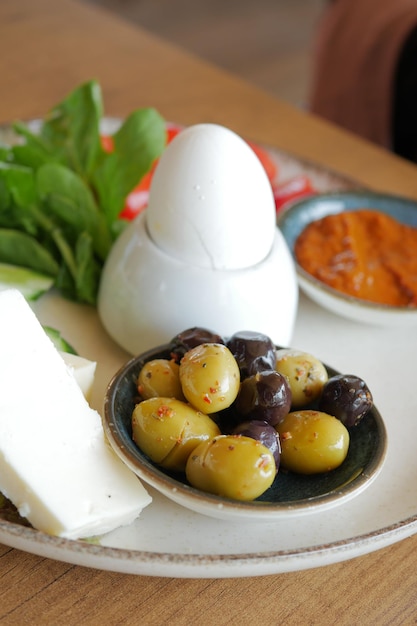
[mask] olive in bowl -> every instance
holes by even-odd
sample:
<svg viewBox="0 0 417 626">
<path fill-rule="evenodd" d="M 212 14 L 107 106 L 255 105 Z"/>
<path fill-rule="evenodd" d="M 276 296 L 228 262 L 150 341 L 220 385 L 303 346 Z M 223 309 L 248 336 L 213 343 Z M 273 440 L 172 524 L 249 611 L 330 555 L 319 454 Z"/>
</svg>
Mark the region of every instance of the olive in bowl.
<svg viewBox="0 0 417 626">
<path fill-rule="evenodd" d="M 103 422 L 105 432 L 112 447 L 120 457 L 140 478 L 172 500 L 197 512 L 224 519 L 267 521 L 332 506 L 358 493 L 373 480 L 381 467 L 385 452 L 386 436 L 383 422 L 374 406 L 351 432 L 349 450 L 345 461 L 331 472 L 298 474 L 286 467 L 285 455 L 278 457 L 282 447 L 278 426 L 241 416 L 240 423 L 224 430 L 220 414 L 234 412 L 235 394 L 240 385 L 233 384 L 234 391 L 227 400 L 228 408 L 210 413 L 199 410 L 187 399 L 159 397 L 143 400 L 137 388 L 141 370 L 154 372 L 163 370 L 146 367 L 150 362 L 159 360 L 174 361 L 173 345 L 169 343 L 132 359 L 115 374 L 106 391 Z M 163 441 L 163 449 L 154 451 L 152 444 L 148 450 L 134 433 L 138 416 L 142 422 L 141 428 L 157 434 L 152 442 Z M 249 492 L 232 479 L 235 473 L 242 476 L 249 473 L 254 479 L 254 490 Z M 204 419 L 196 418 L 199 425 L 208 420 L 212 427 L 212 433 L 196 430 L 194 419 L 199 413 L 204 415 Z M 206 356 L 216 352 L 221 354 L 229 349 L 225 343 L 213 342 Z M 208 360 L 197 358 L 199 372 L 206 370 Z M 165 420 L 170 422 L 170 428 L 166 434 L 157 431 Z M 233 375 L 227 374 L 228 381 L 241 377 L 235 363 Z M 253 454 L 248 463 L 247 450 L 260 452 L 251 466 Z M 207 392 L 205 380 L 196 395 L 201 398 Z M 215 390 L 220 382 L 216 373 L 209 385 Z M 283 440 L 288 440 L 290 429 L 286 423 L 283 433 Z M 210 410 L 212 398 L 208 397 L 202 405 Z M 329 377 L 338 373 L 325 365 Z M 227 480 L 221 473 L 225 466 L 229 467 Z M 257 482 L 256 473 L 263 475 L 265 469 L 267 475 Z M 178 360 L 178 373 L 185 355 Z M 239 467 L 239 459 L 247 460 Z M 162 388 L 152 380 L 153 387 Z"/>
<path fill-rule="evenodd" d="M 183 471 L 189 455 L 198 444 L 220 434 L 219 428 L 209 416 L 174 398 L 154 397 L 143 401 L 137 404 L 132 415 L 132 438 L 141 450 L 152 460 L 162 467 L 176 471 Z"/>
<path fill-rule="evenodd" d="M 329 413 L 339 419 L 345 426 L 349 428 L 357 425 L 370 410 L 373 404 L 373 398 L 371 392 L 364 380 L 357 376 L 353 375 L 345 375 L 339 374 L 330 378 L 324 386 L 320 397 L 319 406 L 322 411 Z"/>
</svg>

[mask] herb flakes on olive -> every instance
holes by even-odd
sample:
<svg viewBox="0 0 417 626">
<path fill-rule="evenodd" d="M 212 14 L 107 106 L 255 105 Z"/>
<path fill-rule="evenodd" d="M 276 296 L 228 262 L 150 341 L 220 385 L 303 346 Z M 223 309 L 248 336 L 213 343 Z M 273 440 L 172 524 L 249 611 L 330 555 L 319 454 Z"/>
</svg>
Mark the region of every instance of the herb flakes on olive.
<svg viewBox="0 0 417 626">
<path fill-rule="evenodd" d="M 238 393 L 240 384 L 240 375 L 237 363 L 230 351 L 224 344 L 206 343 L 195 347 L 187 352 L 181 360 L 179 372 L 183 393 L 188 401 L 197 409 L 208 414 L 215 413 L 229 407 L 234 401 Z"/>
<path fill-rule="evenodd" d="M 185 400 L 180 381 L 179 374 L 179 365 L 174 360 L 162 359 L 154 359 L 144 364 L 139 374 L 137 388 L 142 399 L 147 399 L 155 397 L 174 397 L 180 400 Z"/>
<path fill-rule="evenodd" d="M 310 404 L 320 396 L 324 385 L 328 379 L 328 374 L 324 364 L 314 356 L 308 353 L 292 349 L 279 349 L 276 354 L 276 364 L 275 369 L 282 374 L 287 377 L 291 390 L 293 408 L 301 408 Z"/>
<path fill-rule="evenodd" d="M 200 442 L 211 439 L 220 434 L 219 428 L 209 416 L 196 410 L 185 403 L 173 398 L 158 397 L 145 400 L 136 405 L 132 417 L 132 437 L 135 443 L 150 459 L 164 468 L 179 471 L 183 471 L 189 455 Z"/>
<path fill-rule="evenodd" d="M 242 501 L 249 501 L 255 499 L 264 493 L 272 484 L 276 475 L 276 465 L 271 451 L 258 441 L 252 438 L 239 435 L 220 435 L 212 440 L 204 442 L 196 447 L 191 454 L 186 465 L 186 477 L 191 485 L 206 492 Z"/>
<path fill-rule="evenodd" d="M 314 474 L 330 471 L 338 467 L 346 459 L 350 439 L 348 430 L 338 419 L 321 411 L 309 410 L 300 410 L 289 413 L 277 427 L 281 442 L 281 465 L 286 469 L 298 474 Z"/>
</svg>

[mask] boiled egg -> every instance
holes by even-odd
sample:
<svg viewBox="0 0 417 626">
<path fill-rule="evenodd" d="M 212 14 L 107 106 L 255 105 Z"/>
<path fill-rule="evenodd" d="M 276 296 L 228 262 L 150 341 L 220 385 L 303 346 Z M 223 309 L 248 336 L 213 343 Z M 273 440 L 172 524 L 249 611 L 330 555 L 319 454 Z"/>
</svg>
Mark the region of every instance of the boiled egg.
<svg viewBox="0 0 417 626">
<path fill-rule="evenodd" d="M 161 250 L 181 261 L 195 266 L 220 270 L 231 270 L 247 268 L 263 261 L 271 250 L 274 238 L 275 208 L 272 192 L 266 173 L 259 159 L 245 141 L 229 129 L 214 124 L 202 124 L 188 128 L 178 135 L 165 151 L 155 172 L 151 186 L 146 220 L 150 237 Z"/>
<path fill-rule="evenodd" d="M 115 341 L 130 353 L 136 354 L 170 340 L 174 335 L 188 327 L 203 326 L 226 336 L 243 329 L 256 330 L 267 334 L 279 345 L 288 345 L 291 339 L 298 301 L 298 290 L 294 264 L 286 243 L 275 223 L 275 207 L 271 185 L 260 161 L 248 144 L 230 129 L 214 124 L 201 124 L 184 129 L 167 147 L 157 165 L 151 184 L 148 207 L 126 229 L 113 246 L 102 273 L 98 302 L 98 311 L 104 326 Z"/>
</svg>

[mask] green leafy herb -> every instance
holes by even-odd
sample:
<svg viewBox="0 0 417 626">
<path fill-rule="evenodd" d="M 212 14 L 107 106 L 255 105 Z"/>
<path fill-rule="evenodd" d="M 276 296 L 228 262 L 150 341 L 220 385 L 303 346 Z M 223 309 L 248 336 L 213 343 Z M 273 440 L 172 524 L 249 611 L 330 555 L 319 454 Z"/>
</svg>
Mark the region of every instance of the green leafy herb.
<svg viewBox="0 0 417 626">
<path fill-rule="evenodd" d="M 50 338 L 57 350 L 71 354 L 78 355 L 74 347 L 65 340 L 60 331 L 52 327 L 44 325 L 43 329 L 49 338 Z"/>
<path fill-rule="evenodd" d="M 143 175 L 149 170 L 150 166 L 162 151 L 165 144 L 165 134 L 161 139 L 158 113 L 152 109 L 136 111 L 129 116 L 119 130 L 113 137 L 115 150 L 110 154 L 106 154 L 95 171 L 93 177 L 94 186 L 97 190 L 100 203 L 110 225 L 114 223 L 123 207 L 126 196 L 138 182 L 137 173 L 139 168 Z"/>
<path fill-rule="evenodd" d="M 27 233 L 11 229 L 0 229 L 0 261 L 9 264 L 29 268 L 44 274 L 52 276 L 56 276 L 59 270 L 59 266 L 57 262 L 47 249 L 33 237 Z"/>
<path fill-rule="evenodd" d="M 55 285 L 66 297 L 95 305 L 102 267 L 114 241 L 126 224 L 119 216 L 123 208 L 126 197 L 148 171 L 164 149 L 166 140 L 165 121 L 153 108 L 138 109 L 129 116 L 113 137 L 114 149 L 111 153 L 104 151 L 101 144 L 100 125 L 103 114 L 103 105 L 100 87 L 96 81 L 89 81 L 76 89 L 52 109 L 35 131 L 22 122 L 15 122 L 14 129 L 22 141 L 16 146 L 0 146 L 0 262 L 35 270 L 54 278 Z"/>
</svg>

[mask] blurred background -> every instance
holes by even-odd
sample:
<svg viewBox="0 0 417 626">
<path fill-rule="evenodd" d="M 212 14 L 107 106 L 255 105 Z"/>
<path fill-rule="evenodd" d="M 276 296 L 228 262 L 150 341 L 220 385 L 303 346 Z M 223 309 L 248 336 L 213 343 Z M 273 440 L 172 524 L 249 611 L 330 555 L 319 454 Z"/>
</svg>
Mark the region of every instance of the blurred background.
<svg viewBox="0 0 417 626">
<path fill-rule="evenodd" d="M 123 19 L 142 26 L 152 32 L 225 69 L 230 71 L 296 106 L 303 107 L 306 101 L 309 82 L 312 42 L 319 18 L 327 0 L 82 0 L 86 3 L 99 6 L 119 15 Z"/>
</svg>

